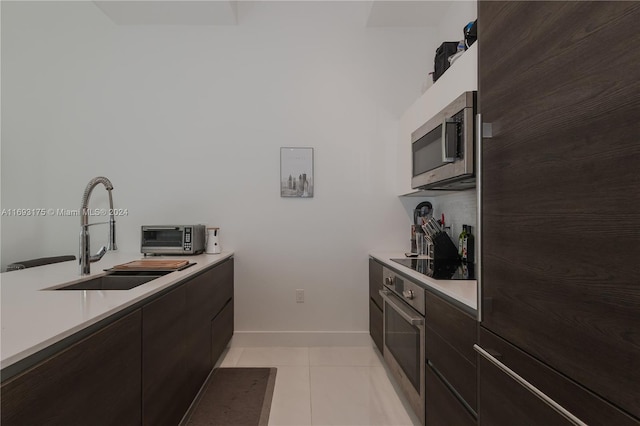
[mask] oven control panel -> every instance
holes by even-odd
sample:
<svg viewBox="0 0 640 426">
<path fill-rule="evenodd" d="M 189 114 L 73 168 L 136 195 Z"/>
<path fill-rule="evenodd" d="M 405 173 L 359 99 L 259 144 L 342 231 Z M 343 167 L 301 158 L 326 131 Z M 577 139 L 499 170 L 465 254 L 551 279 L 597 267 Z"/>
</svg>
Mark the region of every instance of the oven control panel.
<svg viewBox="0 0 640 426">
<path fill-rule="evenodd" d="M 394 294 L 423 315 L 425 314 L 425 289 L 419 285 L 398 274 L 387 268 L 383 268 L 383 284 L 386 289 Z"/>
</svg>

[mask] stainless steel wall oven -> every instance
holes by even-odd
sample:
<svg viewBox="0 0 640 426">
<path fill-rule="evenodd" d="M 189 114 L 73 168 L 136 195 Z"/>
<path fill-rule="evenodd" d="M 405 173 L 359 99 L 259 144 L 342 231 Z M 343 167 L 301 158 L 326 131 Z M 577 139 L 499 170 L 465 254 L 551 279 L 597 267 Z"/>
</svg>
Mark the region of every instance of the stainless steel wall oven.
<svg viewBox="0 0 640 426">
<path fill-rule="evenodd" d="M 425 290 L 419 286 L 403 278 L 387 268 L 383 268 L 383 289 L 379 291 L 383 299 L 383 336 L 384 345 L 383 356 L 388 366 L 423 425 L 425 421 L 425 334 L 424 326 L 425 304 Z"/>
</svg>

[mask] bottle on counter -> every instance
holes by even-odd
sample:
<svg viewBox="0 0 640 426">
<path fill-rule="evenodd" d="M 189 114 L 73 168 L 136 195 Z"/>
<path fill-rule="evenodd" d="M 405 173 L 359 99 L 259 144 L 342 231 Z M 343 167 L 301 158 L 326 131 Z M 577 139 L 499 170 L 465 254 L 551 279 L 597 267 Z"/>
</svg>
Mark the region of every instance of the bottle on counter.
<svg viewBox="0 0 640 426">
<path fill-rule="evenodd" d="M 464 241 L 466 237 L 467 229 L 467 225 L 462 224 L 462 231 L 459 236 L 458 239 L 458 253 L 461 258 L 463 257 L 464 243 Z"/>
<path fill-rule="evenodd" d="M 470 263 L 474 263 L 474 252 L 475 254 L 474 238 L 471 227 L 470 225 L 467 225 L 464 239 L 463 244 L 463 251 L 462 260 Z"/>
</svg>

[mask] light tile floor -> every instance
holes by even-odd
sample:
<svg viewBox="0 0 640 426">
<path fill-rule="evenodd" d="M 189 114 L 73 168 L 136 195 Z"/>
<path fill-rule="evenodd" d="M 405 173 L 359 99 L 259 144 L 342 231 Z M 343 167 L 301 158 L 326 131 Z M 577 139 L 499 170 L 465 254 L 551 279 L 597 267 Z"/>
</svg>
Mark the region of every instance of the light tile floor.
<svg viewBox="0 0 640 426">
<path fill-rule="evenodd" d="M 277 367 L 276 382 L 268 425 L 330 425 L 341 426 L 366 425 L 404 426 L 421 424 L 405 400 L 398 391 L 386 368 L 378 351 L 371 347 L 231 347 L 227 351 L 219 367 Z"/>
</svg>

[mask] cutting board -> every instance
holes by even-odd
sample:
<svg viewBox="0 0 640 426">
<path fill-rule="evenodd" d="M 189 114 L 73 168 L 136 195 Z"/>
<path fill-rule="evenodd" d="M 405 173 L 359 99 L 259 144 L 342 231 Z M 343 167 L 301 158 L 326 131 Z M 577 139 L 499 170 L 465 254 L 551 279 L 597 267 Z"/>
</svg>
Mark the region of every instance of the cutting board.
<svg viewBox="0 0 640 426">
<path fill-rule="evenodd" d="M 188 264 L 188 260 L 137 260 L 122 264 L 114 266 L 113 270 L 114 269 L 119 270 L 176 270 Z"/>
</svg>

